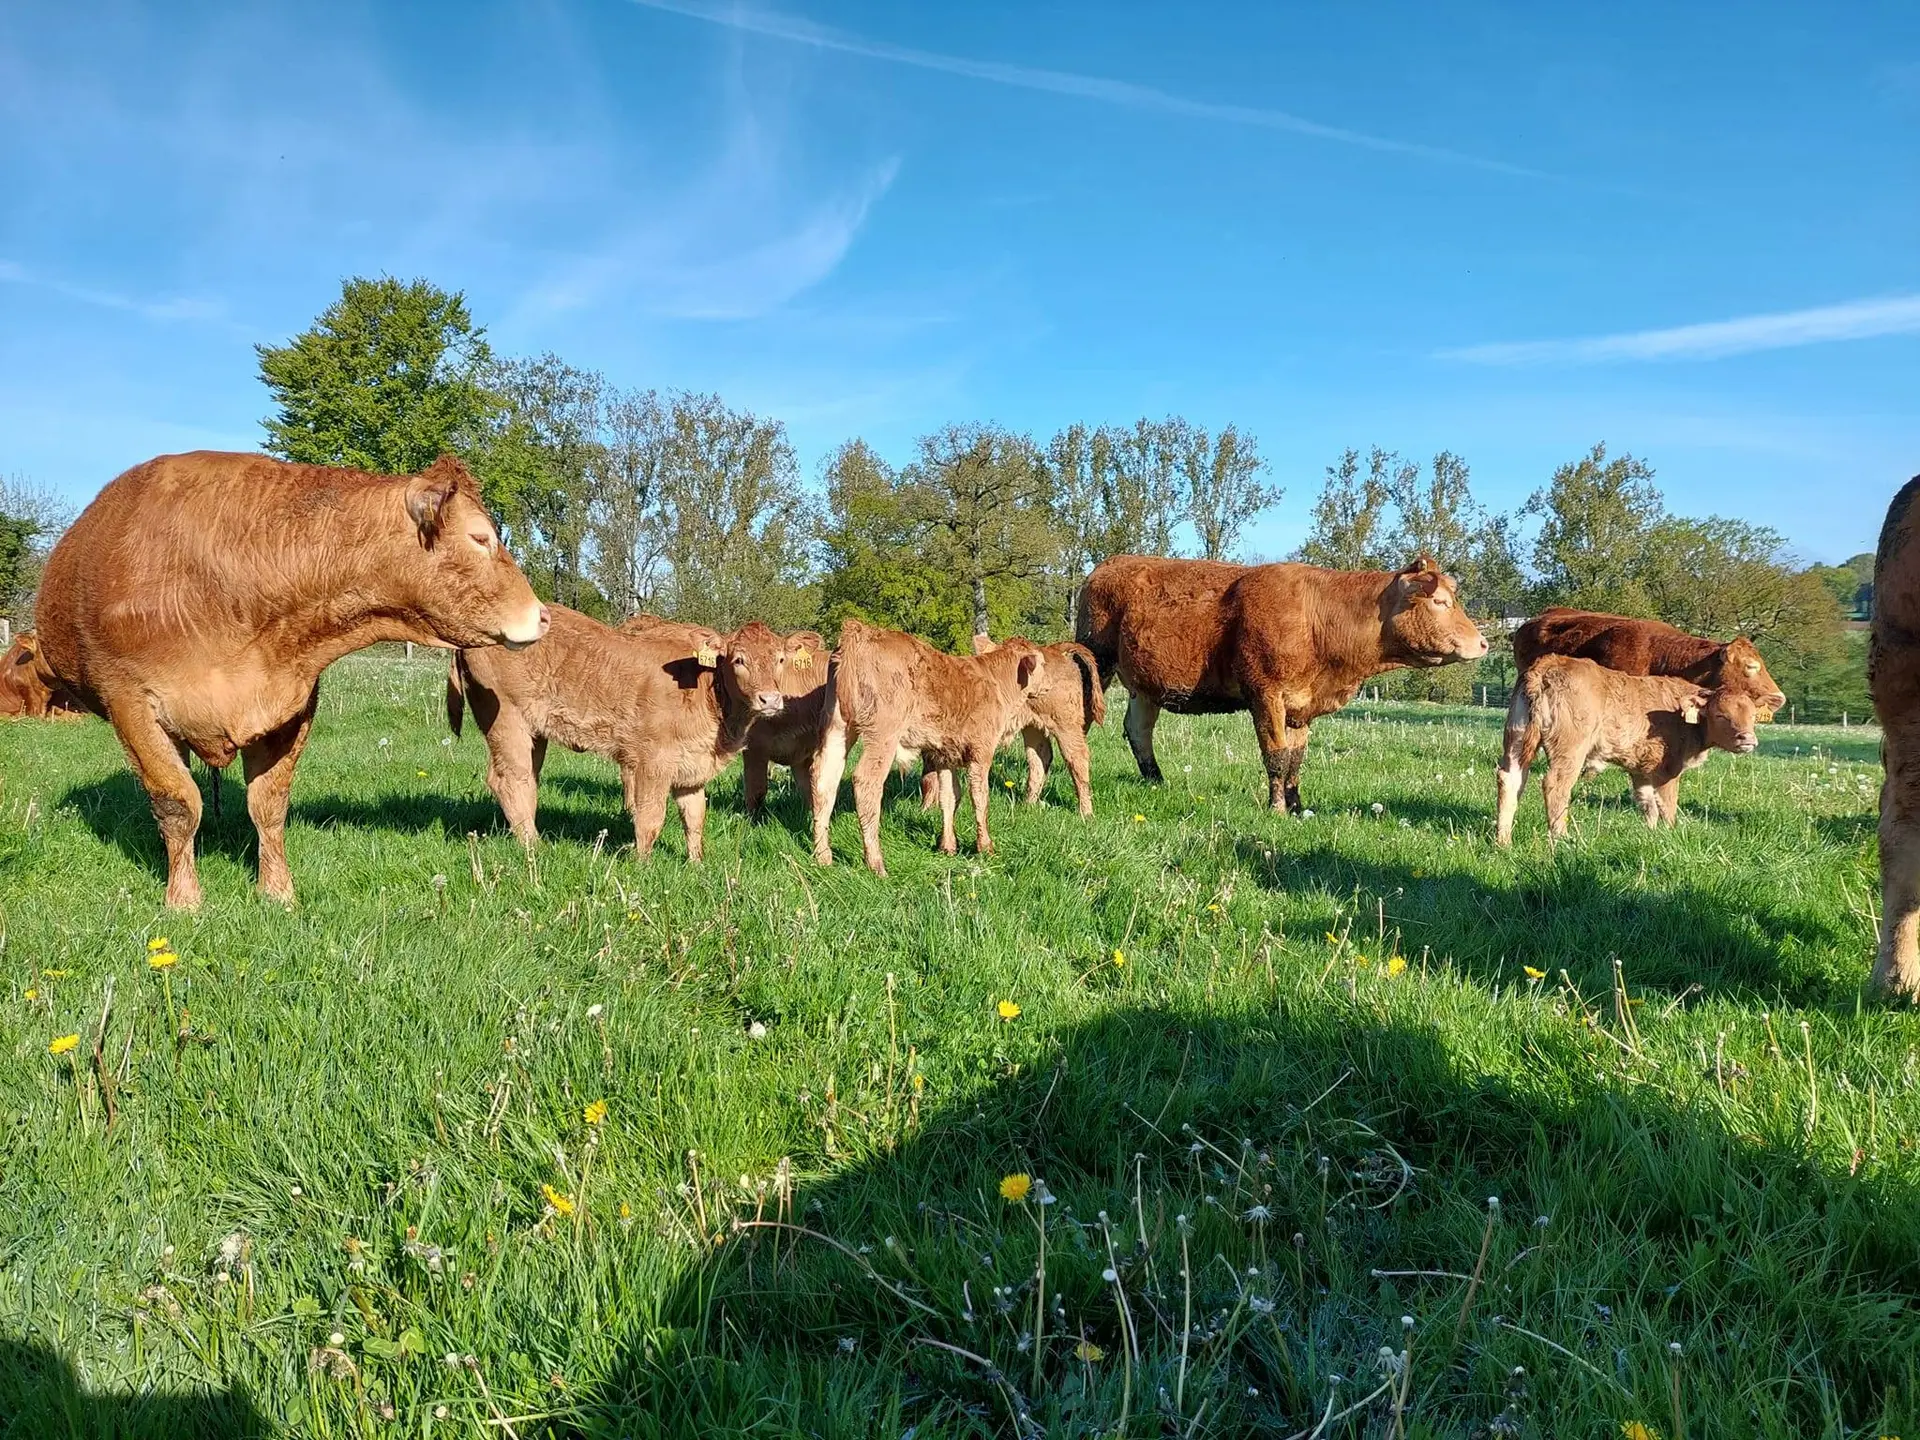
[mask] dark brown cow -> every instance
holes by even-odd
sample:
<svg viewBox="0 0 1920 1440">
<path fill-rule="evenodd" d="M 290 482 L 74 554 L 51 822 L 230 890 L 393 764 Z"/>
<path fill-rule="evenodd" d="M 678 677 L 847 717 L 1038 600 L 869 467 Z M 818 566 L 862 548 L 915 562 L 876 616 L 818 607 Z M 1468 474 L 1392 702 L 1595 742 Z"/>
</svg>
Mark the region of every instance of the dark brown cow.
<svg viewBox="0 0 1920 1440">
<path fill-rule="evenodd" d="M 985 656 L 952 656 L 912 636 L 845 620 L 839 649 L 831 666 L 822 738 L 813 773 L 814 856 L 821 866 L 833 863 L 828 831 L 847 752 L 857 740 L 865 744 L 854 774 L 854 797 L 862 831 L 864 859 L 873 872 L 886 874 L 879 839 L 880 806 L 888 768 L 917 754 L 937 783 L 942 812 L 941 852 L 955 853 L 953 768 L 966 767 L 975 814 L 978 853 L 992 854 L 988 812 L 991 761 L 1000 740 L 1023 710 L 1027 688 L 1044 680 L 1045 660 L 1038 647 L 1022 639 L 1011 640 Z"/>
<path fill-rule="evenodd" d="M 28 630 L 18 633 L 0 660 L 0 718 L 76 718 L 86 712 L 59 690 L 39 660 L 34 631 Z"/>
<path fill-rule="evenodd" d="M 1581 657 L 1538 655 L 1515 687 L 1506 722 L 1503 757 L 1497 775 L 1496 841 L 1509 845 L 1518 801 L 1533 759 L 1544 746 L 1550 761 L 1542 788 L 1551 838 L 1565 836 L 1572 788 L 1583 773 L 1596 773 L 1612 763 L 1628 771 L 1636 800 L 1649 827 L 1676 824 L 1680 775 L 1704 762 L 1713 748 L 1744 755 L 1758 748 L 1754 727 L 1760 712 L 1759 700 L 1742 686 L 1705 687 L 1677 677 L 1628 675 Z"/>
<path fill-rule="evenodd" d="M 538 781 L 549 740 L 610 759 L 620 767 L 639 858 L 648 857 L 664 824 L 668 795 L 673 795 L 685 824 L 688 859 L 698 864 L 703 854 L 706 784 L 739 753 L 756 721 L 781 714 L 786 654 L 782 638 L 756 621 L 731 635 L 648 616 L 620 631 L 556 604 L 547 639 L 523 653 L 486 648 L 462 651 L 450 667 L 447 702 L 450 726 L 459 735 L 464 707 L 470 706 L 490 750 L 488 781 L 516 836 L 527 846 L 535 845 Z"/>
<path fill-rule="evenodd" d="M 1786 702 L 1753 642 L 1743 636 L 1724 643 L 1697 637 L 1662 622 L 1558 607 L 1553 607 L 1526 622 L 1514 632 L 1513 647 L 1516 669 L 1525 673 L 1541 655 L 1556 654 L 1589 659 L 1620 673 L 1643 676 L 1673 676 L 1710 688 L 1728 686 L 1744 689 L 1760 701 L 1762 709 L 1771 713 Z"/>
<path fill-rule="evenodd" d="M 1210 713 L 1250 710 L 1269 778 L 1270 807 L 1300 812 L 1299 779 L 1311 721 L 1346 705 L 1370 676 L 1395 668 L 1435 666 L 1484 656 L 1488 643 L 1457 603 L 1455 582 L 1424 555 L 1401 572 L 1339 571 L 1292 563 L 1248 566 L 1209 561 L 1119 555 L 1096 566 L 1080 595 L 1078 636 L 1098 660 L 1103 680 L 1116 674 L 1131 693 L 1125 731 L 1144 779 L 1161 779 L 1151 740 L 1159 712 Z"/>
<path fill-rule="evenodd" d="M 1882 756 L 1884 769 L 1879 822 L 1879 855 L 1882 895 L 1879 948 L 1872 984 L 1884 995 L 1920 1002 L 1920 545 L 1913 544 L 1920 521 L 1913 504 L 1920 491 L 1920 475 L 1897 492 L 1886 515 L 1876 552 L 1869 657 L 1869 682 L 1875 710 L 1883 729 Z"/>
<path fill-rule="evenodd" d="M 1041 646 L 1046 662 L 1043 678 L 1027 690 L 1025 711 L 1013 718 L 1022 735 L 1027 767 L 1026 803 L 1037 804 L 1043 794 L 1053 758 L 1053 743 L 1056 739 L 1073 780 L 1079 811 L 1084 817 L 1093 815 L 1090 785 L 1090 756 L 1086 737 L 1092 724 L 1105 721 L 1105 698 L 1096 661 L 1090 651 L 1078 643 L 1062 642 Z M 922 808 L 931 808 L 939 799 L 938 778 L 929 771 L 922 776 Z M 989 636 L 977 633 L 972 640 L 973 653 L 980 656 L 997 648 Z"/>
<path fill-rule="evenodd" d="M 193 908 L 201 900 L 193 849 L 203 806 L 185 757 L 193 752 L 217 770 L 243 757 L 250 813 L 259 836 L 259 889 L 285 902 L 294 896 L 283 844 L 290 781 L 314 717 L 321 671 L 347 653 L 384 640 L 456 646 L 532 643 L 546 629 L 546 612 L 500 541 L 473 479 L 456 459 L 443 457 L 419 476 L 395 477 L 279 461 L 261 454 L 197 453 L 156 458 L 110 481 L 54 547 L 40 585 L 36 625 L 43 664 L 64 690 L 111 722 L 148 794 L 169 856 L 168 905 Z"/>
</svg>

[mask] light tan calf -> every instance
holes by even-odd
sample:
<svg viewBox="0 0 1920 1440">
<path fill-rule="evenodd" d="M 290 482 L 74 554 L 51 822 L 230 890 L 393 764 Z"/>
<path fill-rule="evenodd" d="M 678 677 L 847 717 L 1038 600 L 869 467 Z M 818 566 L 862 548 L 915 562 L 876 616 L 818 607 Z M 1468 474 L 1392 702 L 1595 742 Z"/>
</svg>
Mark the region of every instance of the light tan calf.
<svg viewBox="0 0 1920 1440">
<path fill-rule="evenodd" d="M 1012 640 L 985 656 L 953 657 L 917 638 L 848 619 L 843 626 L 840 647 L 831 668 L 821 742 L 813 773 L 814 855 L 818 864 L 832 864 L 828 831 L 847 752 L 857 740 L 865 743 L 854 773 L 854 798 L 861 825 L 864 857 L 870 870 L 886 874 L 879 838 L 880 807 L 887 771 L 899 757 L 917 754 L 937 783 L 942 812 L 941 852 L 955 853 L 953 768 L 966 767 L 975 814 L 977 849 L 983 856 L 993 849 L 988 827 L 989 769 L 998 743 L 1022 711 L 1028 687 L 1044 682 L 1045 664 L 1040 648 L 1024 640 Z"/>
<path fill-rule="evenodd" d="M 668 795 L 674 796 L 685 826 L 689 861 L 702 860 L 707 783 L 740 753 L 756 720 L 781 713 L 785 651 L 779 636 L 756 621 L 731 635 L 660 619 L 634 632 L 618 631 L 556 604 L 548 634 L 539 645 L 517 652 L 497 648 L 461 651 L 450 669 L 447 700 L 449 723 L 458 736 L 464 709 L 470 706 L 490 748 L 488 781 L 515 835 L 528 847 L 537 843 L 536 810 L 539 777 L 549 740 L 611 759 L 620 767 L 638 857 L 648 857 L 664 824 Z"/>
<path fill-rule="evenodd" d="M 1675 823 L 1680 774 L 1704 762 L 1712 748 L 1743 755 L 1756 749 L 1757 700 L 1751 693 L 1727 688 L 1708 690 L 1686 679 L 1624 675 L 1585 659 L 1548 654 L 1537 659 L 1516 686 L 1506 723 L 1504 753 L 1497 775 L 1496 842 L 1509 845 L 1519 798 L 1532 760 L 1544 745 L 1550 760 L 1543 787 L 1550 833 L 1555 839 L 1565 836 L 1572 789 L 1580 776 L 1615 764 L 1629 772 L 1636 800 L 1649 827 Z"/>
</svg>

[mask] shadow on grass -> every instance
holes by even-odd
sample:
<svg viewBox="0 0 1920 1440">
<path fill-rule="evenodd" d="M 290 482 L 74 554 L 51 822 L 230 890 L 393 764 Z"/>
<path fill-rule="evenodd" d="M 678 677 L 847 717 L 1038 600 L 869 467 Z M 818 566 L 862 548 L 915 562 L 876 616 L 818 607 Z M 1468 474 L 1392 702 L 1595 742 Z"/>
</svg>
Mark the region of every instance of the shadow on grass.
<svg viewBox="0 0 1920 1440">
<path fill-rule="evenodd" d="M 1791 1116 L 1772 1140 L 1732 1133 L 1717 1115 L 1596 1074 L 1616 1051 L 1540 1006 L 1527 1007 L 1527 1068 L 1488 1074 L 1423 1025 L 1383 1020 L 1370 1000 L 1330 989 L 1236 1018 L 1120 1008 L 957 1098 L 889 1153 L 872 1154 L 798 1191 L 791 1214 L 815 1235 L 712 1224 L 716 1245 L 653 1315 L 622 1327 L 619 1362 L 566 1432 L 594 1438 L 737 1433 L 1007 1435 L 1021 1410 L 1047 1435 L 1110 1434 L 1127 1403 L 1142 1434 L 1276 1435 L 1312 1427 L 1336 1373 L 1351 1377 L 1342 1405 L 1375 1387 L 1380 1346 L 1400 1347 L 1402 1313 L 1418 1316 L 1414 1434 L 1482 1434 L 1515 1395 L 1515 1365 L 1528 1372 L 1517 1435 L 1615 1435 L 1626 1418 L 1667 1419 L 1668 1341 L 1684 1341 L 1694 1434 L 1811 1435 L 1896 1433 L 1914 1424 L 1920 1313 L 1900 1301 L 1920 1286 L 1920 1197 L 1883 1167 L 1851 1177 L 1808 1160 Z M 1036 1207 L 1002 1200 L 997 1181 L 1011 1172 L 1043 1177 L 1060 1203 L 1046 1214 L 1048 1319 L 1037 1387 L 1031 1342 Z M 1482 1244 L 1488 1278 L 1458 1344 L 1446 1344 Z M 1384 1401 L 1324 1435 L 1388 1434 Z M 1192 1294 L 1183 1285 L 1182 1225 L 1190 1225 Z M 1180 1340 L 1188 1300 L 1197 1330 L 1185 1363 Z M 1506 1202 L 1488 1239 L 1486 1195 Z M 1124 1370 L 1131 1326 L 1139 1361 Z"/>
<path fill-rule="evenodd" d="M 0 1440 L 252 1440 L 277 1434 L 242 1391 L 177 1395 L 122 1395 L 89 1393 L 65 1358 L 37 1344 L 0 1337 Z"/>
<path fill-rule="evenodd" d="M 1543 841 L 1516 842 L 1513 880 L 1447 869 L 1447 853 L 1439 849 L 1430 870 L 1323 846 L 1306 852 L 1270 851 L 1252 837 L 1238 841 L 1239 860 L 1253 880 L 1274 891 L 1320 890 L 1342 901 L 1359 891 L 1363 913 L 1354 936 L 1372 945 L 1377 902 L 1383 902 L 1387 928 L 1400 932 L 1399 949 L 1416 962 L 1424 949 L 1481 983 L 1520 984 L 1524 965 L 1556 975 L 1564 967 L 1590 997 L 1611 993 L 1613 956 L 1621 958 L 1629 986 L 1679 993 L 1691 987 L 1765 1004 L 1784 995 L 1800 1003 L 1852 1008 L 1859 984 L 1829 974 L 1832 953 L 1856 949 L 1855 937 L 1813 909 L 1771 901 L 1763 907 L 1739 906 L 1720 893 L 1675 877 L 1650 838 L 1649 854 L 1637 860 L 1614 853 L 1583 853 L 1577 839 L 1546 853 Z"/>
</svg>

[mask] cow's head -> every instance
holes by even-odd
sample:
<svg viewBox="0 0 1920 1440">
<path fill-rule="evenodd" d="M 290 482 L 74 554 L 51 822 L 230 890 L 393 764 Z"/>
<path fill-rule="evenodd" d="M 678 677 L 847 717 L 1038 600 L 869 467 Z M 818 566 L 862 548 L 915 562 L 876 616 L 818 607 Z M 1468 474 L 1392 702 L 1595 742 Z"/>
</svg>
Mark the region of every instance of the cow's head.
<svg viewBox="0 0 1920 1440">
<path fill-rule="evenodd" d="M 744 710 L 754 717 L 775 717 L 784 711 L 788 658 L 785 640 L 762 622 L 753 621 L 728 636 L 714 634 L 703 642 L 697 658 L 701 665 L 716 669 L 716 682 L 730 710 Z"/>
<path fill-rule="evenodd" d="M 42 673 L 34 631 L 19 633 L 0 660 L 0 717 L 41 717 L 49 714 L 58 699 L 48 676 Z"/>
<path fill-rule="evenodd" d="M 1480 658 L 1488 653 L 1488 642 L 1457 602 L 1457 583 L 1424 554 L 1394 577 L 1381 602 L 1388 658 L 1410 665 L 1437 665 Z"/>
<path fill-rule="evenodd" d="M 1774 711 L 1785 706 L 1786 698 L 1768 671 L 1757 648 L 1750 639 L 1743 636 L 1734 639 L 1727 644 L 1723 655 L 1721 681 L 1723 686 L 1745 691 L 1754 697 L 1761 721 L 1771 720 Z"/>
<path fill-rule="evenodd" d="M 1736 754 L 1748 754 L 1759 748 L 1755 727 L 1763 711 L 1759 699 L 1739 687 L 1723 685 L 1710 691 L 1698 690 L 1684 698 L 1681 705 L 1681 717 L 1688 725 L 1704 725 L 1708 746 Z"/>
<path fill-rule="evenodd" d="M 427 569 L 419 590 L 421 616 L 439 639 L 462 648 L 501 644 L 518 649 L 544 636 L 551 618 L 503 544 L 472 476 L 456 457 L 444 455 L 425 471 L 407 480 L 404 492 L 405 510 L 415 530 Z"/>
</svg>

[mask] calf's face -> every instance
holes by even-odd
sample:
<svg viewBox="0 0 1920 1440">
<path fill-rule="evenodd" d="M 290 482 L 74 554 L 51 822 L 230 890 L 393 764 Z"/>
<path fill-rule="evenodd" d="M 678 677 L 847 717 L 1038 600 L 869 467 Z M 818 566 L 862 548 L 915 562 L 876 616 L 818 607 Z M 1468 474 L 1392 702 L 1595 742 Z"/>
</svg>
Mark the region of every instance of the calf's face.
<svg viewBox="0 0 1920 1440">
<path fill-rule="evenodd" d="M 777 717 L 785 708 L 789 660 L 787 641 L 762 622 L 750 623 L 722 640 L 718 666 L 721 683 L 737 696 L 755 716 L 765 718 Z M 815 666 L 820 663 L 817 653 L 812 656 Z"/>
<path fill-rule="evenodd" d="M 1488 642 L 1459 605 L 1455 580 L 1441 571 L 1430 558 L 1423 556 L 1397 575 L 1385 598 L 1385 626 L 1391 647 L 1410 663 L 1434 665 L 1480 658 L 1488 653 Z"/>
<path fill-rule="evenodd" d="M 1755 727 L 1762 713 L 1760 701 L 1754 696 L 1739 689 L 1723 686 L 1710 692 L 1698 692 L 1683 708 L 1683 717 L 1689 724 L 1698 723 L 1705 725 L 1707 741 L 1711 747 L 1737 754 L 1750 754 L 1759 747 Z"/>
<path fill-rule="evenodd" d="M 478 498 L 477 487 L 460 463 L 445 456 L 407 485 L 405 505 L 419 538 L 421 570 L 416 588 L 429 624 L 442 639 L 461 648 L 500 644 L 518 649 L 544 636 L 551 618 L 502 543 L 493 522 Z"/>
</svg>

